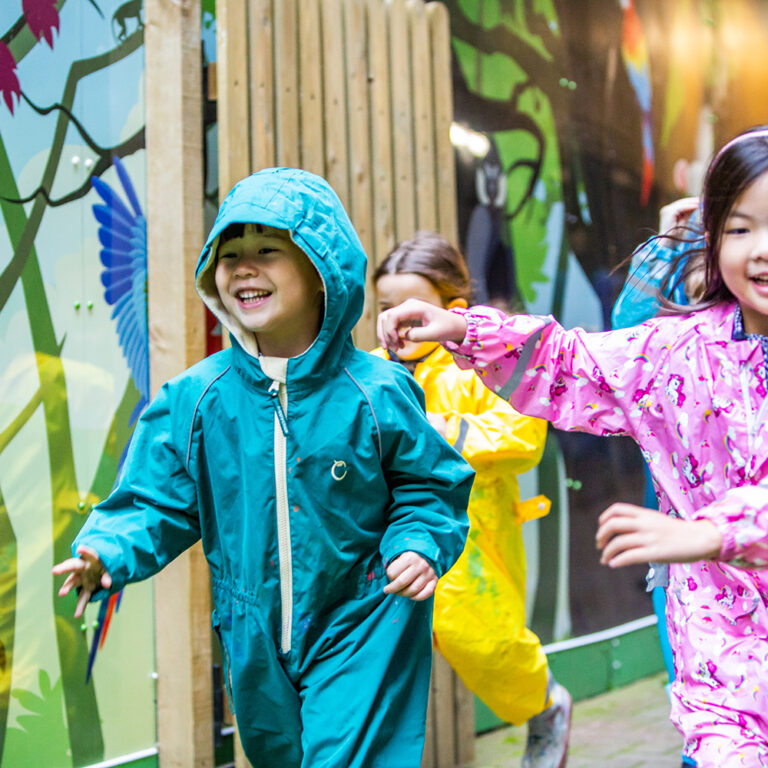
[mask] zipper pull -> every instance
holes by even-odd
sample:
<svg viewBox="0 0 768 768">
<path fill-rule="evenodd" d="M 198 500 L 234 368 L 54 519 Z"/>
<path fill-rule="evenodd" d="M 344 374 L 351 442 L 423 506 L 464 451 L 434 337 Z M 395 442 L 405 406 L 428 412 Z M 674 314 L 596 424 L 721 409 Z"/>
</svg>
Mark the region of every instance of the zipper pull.
<svg viewBox="0 0 768 768">
<path fill-rule="evenodd" d="M 280 384 L 277 380 L 273 380 L 272 384 L 269 387 L 268 391 L 273 408 L 274 408 L 284 436 L 287 437 L 289 434 L 287 419 L 279 400 L 279 392 Z"/>
</svg>

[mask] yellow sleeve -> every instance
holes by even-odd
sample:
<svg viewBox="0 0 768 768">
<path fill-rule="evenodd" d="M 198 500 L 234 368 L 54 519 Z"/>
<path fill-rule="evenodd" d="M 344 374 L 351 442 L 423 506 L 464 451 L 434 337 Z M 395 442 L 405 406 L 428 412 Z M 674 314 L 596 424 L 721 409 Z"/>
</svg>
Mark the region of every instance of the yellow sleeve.
<svg viewBox="0 0 768 768">
<path fill-rule="evenodd" d="M 493 461 L 497 469 L 520 474 L 534 467 L 541 459 L 546 438 L 547 425 L 546 421 L 517 413 L 508 403 L 488 390 L 477 377 L 473 377 L 470 385 L 457 393 L 455 410 L 443 413 L 447 423 L 446 438 L 473 466 Z"/>
</svg>

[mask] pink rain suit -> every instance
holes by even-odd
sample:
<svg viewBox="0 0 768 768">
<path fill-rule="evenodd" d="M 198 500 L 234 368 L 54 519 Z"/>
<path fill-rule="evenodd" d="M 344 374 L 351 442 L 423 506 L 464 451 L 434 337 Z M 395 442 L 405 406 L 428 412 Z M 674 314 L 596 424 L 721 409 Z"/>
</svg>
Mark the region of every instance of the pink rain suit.
<svg viewBox="0 0 768 768">
<path fill-rule="evenodd" d="M 522 413 L 547 419 L 560 429 L 584 431 L 600 435 L 628 435 L 636 440 L 652 470 L 661 512 L 690 520 L 708 518 L 721 530 L 724 543 L 718 560 L 671 565 L 667 596 L 669 635 L 675 659 L 676 679 L 672 687 L 672 720 L 685 737 L 685 752 L 702 767 L 768 766 L 768 465 L 767 394 L 763 352 L 759 338 L 733 339 L 735 304 L 723 304 L 684 316 L 658 317 L 632 328 L 600 333 L 564 329 L 550 317 L 508 316 L 488 306 L 461 310 L 469 326 L 462 344 L 447 343 L 461 368 L 474 368 L 486 385 Z"/>
</svg>

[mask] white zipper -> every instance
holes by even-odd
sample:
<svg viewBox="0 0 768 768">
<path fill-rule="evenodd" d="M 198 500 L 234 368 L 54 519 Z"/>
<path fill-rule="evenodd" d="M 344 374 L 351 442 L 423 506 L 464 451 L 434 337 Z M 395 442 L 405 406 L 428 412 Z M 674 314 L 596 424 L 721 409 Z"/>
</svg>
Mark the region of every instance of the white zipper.
<svg viewBox="0 0 768 768">
<path fill-rule="evenodd" d="M 269 393 L 275 407 L 274 426 L 274 464 L 276 499 L 276 510 L 280 579 L 281 609 L 281 635 L 280 648 L 284 654 L 291 650 L 291 636 L 293 601 L 291 539 L 287 487 L 286 457 L 287 413 L 287 392 L 285 384 L 274 380 L 269 388 Z"/>
</svg>

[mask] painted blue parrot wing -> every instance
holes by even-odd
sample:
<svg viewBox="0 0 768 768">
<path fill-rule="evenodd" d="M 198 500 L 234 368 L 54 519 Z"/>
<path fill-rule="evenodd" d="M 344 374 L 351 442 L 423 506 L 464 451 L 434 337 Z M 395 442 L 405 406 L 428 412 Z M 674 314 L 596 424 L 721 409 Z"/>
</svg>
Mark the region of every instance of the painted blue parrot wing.
<svg viewBox="0 0 768 768">
<path fill-rule="evenodd" d="M 115 157 L 113 163 L 121 184 L 123 197 L 107 183 L 95 176 L 91 181 L 103 204 L 92 205 L 93 215 L 99 224 L 98 235 L 101 244 L 100 259 L 102 266 L 101 278 L 106 302 L 113 307 L 112 318 L 116 320 L 116 328 L 120 345 L 135 384 L 140 394 L 140 400 L 131 418 L 132 422 L 149 401 L 149 375 L 147 313 L 147 253 L 146 222 L 129 176 L 119 158 Z"/>
</svg>

